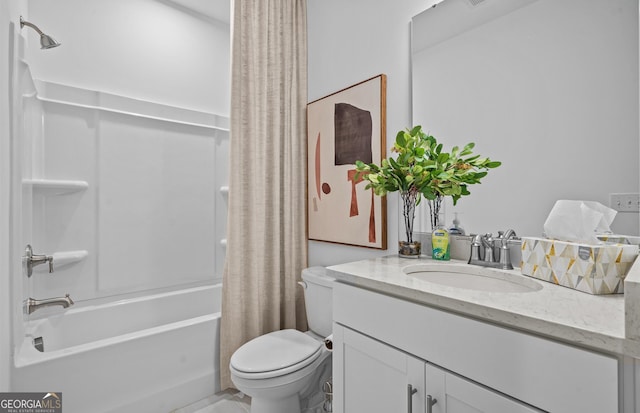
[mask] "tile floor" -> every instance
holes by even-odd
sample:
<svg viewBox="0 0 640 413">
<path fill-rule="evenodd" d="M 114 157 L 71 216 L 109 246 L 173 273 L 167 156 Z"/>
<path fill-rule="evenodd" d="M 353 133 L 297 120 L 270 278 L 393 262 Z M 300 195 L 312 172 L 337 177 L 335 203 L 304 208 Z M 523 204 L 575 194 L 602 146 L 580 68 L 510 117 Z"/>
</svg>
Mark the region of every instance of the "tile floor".
<svg viewBox="0 0 640 413">
<path fill-rule="evenodd" d="M 173 413 L 250 413 L 250 398 L 239 393 L 229 391 L 216 394 L 210 398 L 199 401 L 193 404 L 180 409 L 175 410 Z"/>
<path fill-rule="evenodd" d="M 214 395 L 209 398 L 202 400 L 185 407 L 173 411 L 170 413 L 250 413 L 250 397 L 235 391 L 225 391 Z M 314 401 L 314 405 L 302 409 L 304 413 L 325 413 L 324 406 L 324 397 L 316 395 Z"/>
</svg>

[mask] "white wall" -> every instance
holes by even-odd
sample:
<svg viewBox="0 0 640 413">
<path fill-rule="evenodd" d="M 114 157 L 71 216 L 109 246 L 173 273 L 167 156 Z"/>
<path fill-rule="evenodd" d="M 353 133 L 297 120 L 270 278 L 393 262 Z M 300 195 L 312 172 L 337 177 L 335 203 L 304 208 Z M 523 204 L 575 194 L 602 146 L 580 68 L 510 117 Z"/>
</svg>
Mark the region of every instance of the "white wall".
<svg viewBox="0 0 640 413">
<path fill-rule="evenodd" d="M 411 17 L 434 4 L 435 0 L 380 0 L 373 2 L 366 0 L 308 0 L 308 99 L 312 101 L 384 72 L 387 76 L 387 145 L 389 149 L 398 130 L 411 126 L 410 21 Z M 390 194 L 387 199 L 388 219 L 388 249 L 383 251 L 312 241 L 309 246 L 309 265 L 328 265 L 372 257 L 397 253 L 398 229 L 398 194 Z"/>
<path fill-rule="evenodd" d="M 60 47 L 44 51 L 39 50 L 37 33 L 31 32 L 28 38 L 32 43 L 27 55 L 34 78 L 39 79 L 212 113 L 229 116 L 229 59 L 230 47 L 229 24 L 175 5 L 173 2 L 156 0 L 29 0 L 28 19 L 61 43 Z"/>
</svg>

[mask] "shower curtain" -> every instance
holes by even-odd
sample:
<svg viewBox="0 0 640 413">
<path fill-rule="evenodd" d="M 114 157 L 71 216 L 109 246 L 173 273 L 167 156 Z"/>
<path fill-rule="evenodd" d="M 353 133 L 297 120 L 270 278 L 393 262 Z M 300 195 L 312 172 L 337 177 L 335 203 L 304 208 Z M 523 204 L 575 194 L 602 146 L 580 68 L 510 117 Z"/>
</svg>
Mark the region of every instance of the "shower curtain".
<svg viewBox="0 0 640 413">
<path fill-rule="evenodd" d="M 297 284 L 301 271 L 307 264 L 306 218 L 306 133 L 307 65 L 306 0 L 235 0 L 233 5 L 232 34 L 231 105 L 229 208 L 226 257 L 223 284 L 221 332 L 221 389 L 233 387 L 228 368 L 231 355 L 242 344 L 259 335 L 286 328 L 307 330 L 302 289 Z"/>
</svg>

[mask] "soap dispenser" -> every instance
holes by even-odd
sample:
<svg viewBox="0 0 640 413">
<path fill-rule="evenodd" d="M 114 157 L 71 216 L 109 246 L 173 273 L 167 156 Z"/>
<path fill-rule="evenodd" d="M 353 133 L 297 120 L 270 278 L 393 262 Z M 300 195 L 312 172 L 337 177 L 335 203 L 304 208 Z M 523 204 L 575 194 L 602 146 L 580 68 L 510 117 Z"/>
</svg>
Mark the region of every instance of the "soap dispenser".
<svg viewBox="0 0 640 413">
<path fill-rule="evenodd" d="M 454 214 L 455 216 L 453 220 L 453 224 L 450 228 L 449 230 L 449 234 L 454 235 L 464 235 L 465 233 L 464 228 L 460 227 L 460 223 L 458 219 L 458 214 L 456 211 Z"/>
<path fill-rule="evenodd" d="M 445 229 L 444 225 L 439 225 L 432 233 L 432 258 L 435 260 L 446 261 L 450 260 L 450 253 L 449 232 Z"/>
</svg>

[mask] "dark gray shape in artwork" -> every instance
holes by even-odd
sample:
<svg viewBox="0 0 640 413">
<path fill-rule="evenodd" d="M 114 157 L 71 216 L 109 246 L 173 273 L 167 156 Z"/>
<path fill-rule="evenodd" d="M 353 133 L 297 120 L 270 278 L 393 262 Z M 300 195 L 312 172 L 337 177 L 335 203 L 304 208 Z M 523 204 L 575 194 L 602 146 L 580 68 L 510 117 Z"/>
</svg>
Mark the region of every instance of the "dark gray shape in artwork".
<svg viewBox="0 0 640 413">
<path fill-rule="evenodd" d="M 335 103 L 334 119 L 335 139 L 335 165 L 343 165 L 354 164 L 358 160 L 368 163 L 372 163 L 372 117 L 370 112 L 346 103 Z"/>
</svg>

